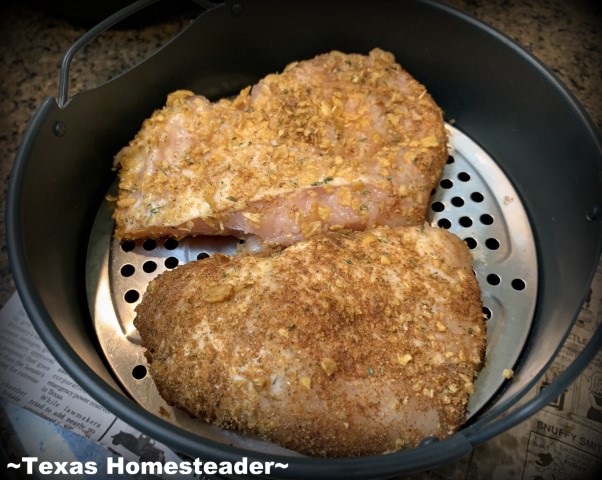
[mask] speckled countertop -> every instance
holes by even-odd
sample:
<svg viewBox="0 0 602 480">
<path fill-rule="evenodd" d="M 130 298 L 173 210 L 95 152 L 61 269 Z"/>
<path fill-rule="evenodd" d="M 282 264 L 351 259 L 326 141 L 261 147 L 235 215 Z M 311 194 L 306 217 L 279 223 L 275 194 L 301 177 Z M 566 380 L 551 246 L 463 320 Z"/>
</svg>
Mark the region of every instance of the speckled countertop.
<svg viewBox="0 0 602 480">
<path fill-rule="evenodd" d="M 17 147 L 26 126 L 44 96 L 57 94 L 60 62 L 65 51 L 88 28 L 78 26 L 48 13 L 42 1 L 23 1 L 12 3 L 2 3 L 0 21 L 0 179 L 2 185 L 0 203 L 0 306 L 5 303 L 14 290 L 6 252 L 4 222 L 5 200 L 7 180 Z M 451 4 L 507 34 L 553 70 L 582 103 L 598 126 L 602 125 L 602 96 L 600 92 L 602 72 L 602 36 L 600 29 L 602 18 L 600 3 L 592 0 L 555 0 L 537 1 L 515 0 L 446 0 Z M 88 89 L 107 80 L 143 59 L 183 27 L 187 21 L 187 16 L 171 17 L 169 22 L 153 22 L 144 26 L 132 26 L 107 32 L 77 55 L 72 65 L 70 93 Z"/>
</svg>

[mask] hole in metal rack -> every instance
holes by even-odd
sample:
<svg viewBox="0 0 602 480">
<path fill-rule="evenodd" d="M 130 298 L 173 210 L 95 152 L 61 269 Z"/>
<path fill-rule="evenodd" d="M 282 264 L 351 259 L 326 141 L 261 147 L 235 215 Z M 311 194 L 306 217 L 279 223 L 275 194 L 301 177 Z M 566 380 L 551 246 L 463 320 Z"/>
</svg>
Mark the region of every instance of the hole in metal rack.
<svg viewBox="0 0 602 480">
<path fill-rule="evenodd" d="M 483 194 L 479 192 L 472 192 L 470 196 L 471 200 L 477 203 L 479 203 L 483 202 L 484 198 Z"/>
<path fill-rule="evenodd" d="M 524 280 L 518 278 L 512 280 L 511 285 L 515 290 L 520 291 L 524 290 L 526 286 Z"/>
<path fill-rule="evenodd" d="M 440 181 L 440 186 L 445 189 L 449 189 L 453 187 L 453 182 L 449 179 L 444 179 Z"/>
<path fill-rule="evenodd" d="M 202 252 L 198 254 L 196 258 L 198 259 L 196 260 L 202 260 L 208 258 L 210 256 L 209 254 L 205 252 Z"/>
<path fill-rule="evenodd" d="M 493 286 L 499 285 L 501 282 L 501 278 L 499 275 L 495 274 L 492 273 L 492 274 L 487 275 L 486 279 L 487 279 L 488 284 L 492 285 Z"/>
<path fill-rule="evenodd" d="M 146 377 L 147 373 L 147 368 L 143 365 L 136 365 L 132 370 L 132 375 L 136 380 L 140 380 Z"/>
<path fill-rule="evenodd" d="M 474 238 L 470 237 L 468 237 L 464 239 L 464 241 L 468 247 L 468 248 L 472 250 L 472 249 L 476 248 L 477 244 L 477 242 Z"/>
<path fill-rule="evenodd" d="M 459 219 L 459 224 L 463 227 L 467 228 L 471 226 L 472 226 L 473 223 L 471 218 L 466 216 L 464 216 Z"/>
<path fill-rule="evenodd" d="M 458 207 L 458 208 L 463 206 L 464 205 L 464 201 L 463 198 L 459 197 L 456 196 L 451 199 L 451 202 L 453 206 Z"/>
<path fill-rule="evenodd" d="M 120 245 L 122 251 L 127 252 L 134 250 L 135 246 L 135 242 L 131 240 L 124 240 Z"/>
<path fill-rule="evenodd" d="M 500 244 L 498 240 L 494 238 L 487 238 L 485 242 L 485 246 L 490 250 L 497 250 L 500 246 Z"/>
<path fill-rule="evenodd" d="M 435 212 L 441 212 L 445 209 L 445 205 L 441 202 L 437 201 L 431 204 L 431 209 Z"/>
<path fill-rule="evenodd" d="M 167 238 L 164 243 L 164 247 L 169 250 L 173 250 L 177 248 L 179 243 L 176 239 L 172 238 Z"/>
<path fill-rule="evenodd" d="M 469 173 L 465 172 L 460 172 L 457 176 L 457 177 L 460 181 L 465 182 L 469 181 L 471 177 Z"/>
<path fill-rule="evenodd" d="M 445 218 L 440 218 L 442 219 L 438 220 L 437 225 L 441 228 L 448 229 L 452 227 L 451 221 Z"/>
<path fill-rule="evenodd" d="M 132 276 L 135 272 L 135 268 L 133 265 L 129 264 L 124 264 L 120 270 L 120 274 L 124 277 L 128 277 Z"/>
<path fill-rule="evenodd" d="M 169 258 L 165 259 L 164 264 L 167 269 L 172 269 L 178 266 L 179 262 L 178 258 L 174 257 L 167 257 Z"/>
<path fill-rule="evenodd" d="M 488 307 L 484 306 L 482 309 L 484 316 L 486 320 L 490 320 L 492 317 L 492 312 Z"/>
<path fill-rule="evenodd" d="M 142 267 L 144 272 L 149 273 L 150 273 L 154 272 L 157 268 L 157 263 L 154 261 L 150 260 L 145 262 L 144 263 Z"/>
<path fill-rule="evenodd" d="M 143 242 L 142 246 L 146 251 L 150 251 L 154 250 L 157 246 L 157 244 L 156 240 L 152 239 L 148 239 Z"/>
<path fill-rule="evenodd" d="M 138 291 L 133 289 L 131 289 L 124 293 L 124 299 L 126 302 L 131 304 L 137 302 L 140 297 L 140 295 Z"/>
<path fill-rule="evenodd" d="M 482 214 L 480 217 L 480 222 L 485 225 L 492 225 L 494 221 L 493 217 L 491 215 L 487 214 Z"/>
<path fill-rule="evenodd" d="M 448 156 L 448 158 L 446 162 L 448 165 L 454 163 L 455 160 L 453 156 L 449 155 L 451 156 Z"/>
</svg>

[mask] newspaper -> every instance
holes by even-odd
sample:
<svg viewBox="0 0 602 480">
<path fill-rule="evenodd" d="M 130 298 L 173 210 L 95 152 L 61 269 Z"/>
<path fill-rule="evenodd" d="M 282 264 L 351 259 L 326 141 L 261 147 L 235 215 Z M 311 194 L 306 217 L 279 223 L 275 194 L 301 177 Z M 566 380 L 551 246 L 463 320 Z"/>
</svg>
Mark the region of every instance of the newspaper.
<svg viewBox="0 0 602 480">
<path fill-rule="evenodd" d="M 16 405 L 68 430 L 85 437 L 107 448 L 107 456 L 115 457 L 111 464 L 114 472 L 127 473 L 126 466 L 119 456 L 129 462 L 144 461 L 153 461 L 181 463 L 183 459 L 166 446 L 148 437 L 118 418 L 103 407 L 81 388 L 61 367 L 46 348 L 37 334 L 25 312 L 17 294 L 14 294 L 0 312 L 0 396 Z M 202 475 L 186 475 L 179 473 L 177 478 L 209 478 Z M 174 478 L 174 474 L 162 474 L 159 478 Z"/>
<path fill-rule="evenodd" d="M 539 412 L 518 426 L 475 448 L 469 456 L 452 465 L 415 475 L 410 478 L 438 479 L 455 478 L 504 480 L 509 479 L 548 480 L 597 478 L 602 469 L 602 351 L 570 387 Z M 0 397 L 53 423 L 106 447 L 110 455 L 121 457 L 129 462 L 159 461 L 180 463 L 184 460 L 166 446 L 144 435 L 108 411 L 86 393 L 61 367 L 44 346 L 30 322 L 16 293 L 0 312 Z M 551 367 L 528 395 L 533 397 L 567 367 L 587 343 L 602 319 L 602 261 L 592 285 L 591 294 L 565 344 Z M 177 478 L 208 478 L 194 470 L 190 474 L 181 468 Z M 175 479 L 173 473 L 160 472 L 158 477 Z"/>
</svg>

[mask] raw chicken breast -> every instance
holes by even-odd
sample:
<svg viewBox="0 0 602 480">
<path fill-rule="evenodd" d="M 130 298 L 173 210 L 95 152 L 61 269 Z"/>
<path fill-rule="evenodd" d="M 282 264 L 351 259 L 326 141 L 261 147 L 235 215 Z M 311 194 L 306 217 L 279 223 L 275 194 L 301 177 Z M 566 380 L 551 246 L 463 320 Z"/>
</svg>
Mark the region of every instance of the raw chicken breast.
<svg viewBox="0 0 602 480">
<path fill-rule="evenodd" d="M 421 224 L 424 220 L 430 193 L 437 181 L 447 157 L 447 139 L 441 112 L 424 87 L 399 66 L 390 53 L 375 48 L 369 55 L 347 54 L 336 51 L 288 65 L 282 73 L 268 75 L 252 88 L 245 88 L 234 100 L 224 99 L 214 103 L 189 91 L 178 91 L 169 95 L 166 106 L 146 120 L 137 136 L 115 156 L 115 166 L 120 169 L 115 234 L 118 239 L 205 234 L 257 235 L 266 243 L 288 245 L 316 234 L 341 229 L 362 229 L 380 225 L 396 226 Z"/>
<path fill-rule="evenodd" d="M 442 439 L 455 432 L 464 421 L 474 378 L 483 365 L 486 343 L 486 331 L 478 287 L 467 246 L 448 231 L 424 225 L 419 227 L 378 227 L 369 231 L 318 235 L 282 250 L 257 255 L 246 253 L 231 257 L 220 254 L 167 271 L 152 281 L 136 310 L 135 325 L 140 333 L 151 375 L 161 395 L 169 403 L 218 426 L 252 433 L 309 456 L 354 456 L 376 454 L 415 446 L 430 434 Z"/>
</svg>

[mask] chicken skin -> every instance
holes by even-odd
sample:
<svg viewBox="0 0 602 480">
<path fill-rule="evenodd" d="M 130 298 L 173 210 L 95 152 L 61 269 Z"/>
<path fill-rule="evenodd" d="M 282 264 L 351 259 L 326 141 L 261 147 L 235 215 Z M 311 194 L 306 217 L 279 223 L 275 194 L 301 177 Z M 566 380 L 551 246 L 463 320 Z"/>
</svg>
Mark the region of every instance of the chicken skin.
<svg viewBox="0 0 602 480">
<path fill-rule="evenodd" d="M 177 91 L 169 95 L 165 106 L 147 119 L 134 139 L 115 156 L 115 168 L 119 169 L 119 188 L 115 218 L 117 239 L 217 234 L 241 236 L 256 235 L 261 241 L 274 245 L 289 245 L 317 234 L 344 229 L 360 230 L 377 226 L 420 225 L 425 219 L 428 199 L 447 159 L 447 140 L 442 113 L 424 87 L 396 63 L 392 54 L 375 48 L 368 55 L 348 54 L 335 51 L 288 65 L 282 73 L 268 75 L 252 87 L 244 88 L 236 98 L 212 102 L 189 91 Z"/>
<path fill-rule="evenodd" d="M 376 454 L 413 447 L 430 434 L 442 439 L 456 432 L 465 419 L 468 399 L 474 388 L 473 381 L 483 365 L 486 345 L 486 334 L 479 289 L 472 267 L 470 251 L 459 238 L 445 230 L 424 225 L 416 227 L 378 227 L 364 232 L 350 231 L 318 235 L 287 248 L 255 254 L 243 253 L 232 256 L 215 254 L 205 260 L 188 263 L 154 278 L 136 309 L 135 325 L 140 333 L 152 378 L 165 401 L 222 428 L 250 433 L 306 455 L 336 457 Z"/>
</svg>

